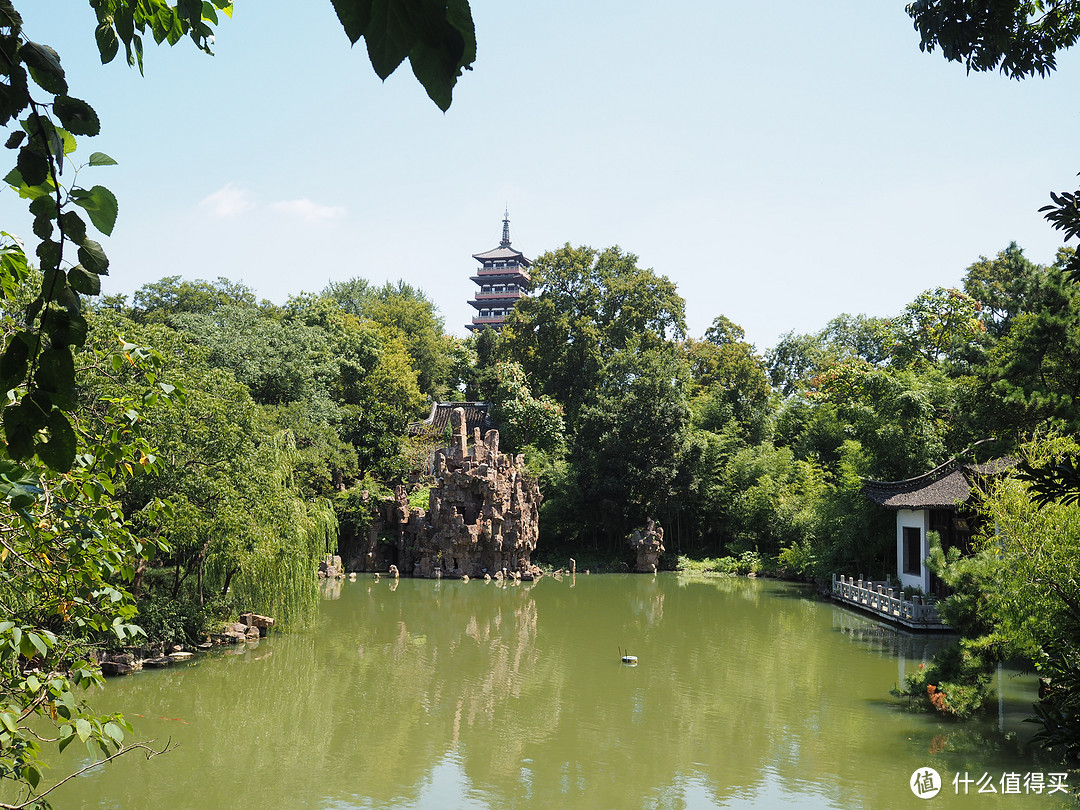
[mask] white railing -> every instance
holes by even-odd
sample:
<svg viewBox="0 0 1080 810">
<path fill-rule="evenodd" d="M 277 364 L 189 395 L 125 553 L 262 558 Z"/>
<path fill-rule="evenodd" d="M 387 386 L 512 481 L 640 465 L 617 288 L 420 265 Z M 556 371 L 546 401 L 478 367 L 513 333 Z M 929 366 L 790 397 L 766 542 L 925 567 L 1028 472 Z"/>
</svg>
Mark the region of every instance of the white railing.
<svg viewBox="0 0 1080 810">
<path fill-rule="evenodd" d="M 917 595 L 908 598 L 903 590 L 896 589 L 886 582 L 858 579 L 851 577 L 833 575 L 832 593 L 835 598 L 869 611 L 881 617 L 910 627 L 937 628 L 945 627 L 933 602 Z"/>
</svg>

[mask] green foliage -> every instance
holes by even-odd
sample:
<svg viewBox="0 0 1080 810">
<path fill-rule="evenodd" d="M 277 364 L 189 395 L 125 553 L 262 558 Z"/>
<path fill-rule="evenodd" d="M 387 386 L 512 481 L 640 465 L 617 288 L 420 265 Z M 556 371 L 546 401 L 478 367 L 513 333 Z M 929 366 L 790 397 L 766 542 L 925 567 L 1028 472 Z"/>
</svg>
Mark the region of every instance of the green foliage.
<svg viewBox="0 0 1080 810">
<path fill-rule="evenodd" d="M 411 491 L 408 495 L 408 502 L 411 509 L 418 509 L 428 511 L 430 504 L 430 498 L 431 486 L 424 486 Z"/>
<path fill-rule="evenodd" d="M 949 647 L 934 655 L 929 666 L 922 665 L 912 674 L 908 676 L 903 687 L 898 687 L 894 693 L 912 698 L 919 707 L 935 710 L 941 714 L 962 720 L 973 717 L 985 708 L 991 696 L 991 676 L 996 662 L 989 662 L 971 645 L 958 644 Z"/>
<path fill-rule="evenodd" d="M 60 752 L 75 741 L 85 745 L 91 762 L 120 754 L 134 747 L 124 741 L 132 729 L 120 716 L 94 714 L 78 696 L 79 691 L 101 683 L 100 669 L 88 662 L 90 646 L 132 640 L 143 633 L 134 623 L 136 608 L 129 589 L 141 562 L 164 546 L 151 538 L 137 537 L 127 524 L 118 494 L 133 481 L 150 475 L 160 468 L 160 458 L 141 433 L 141 403 L 172 397 L 177 391 L 157 378 L 161 357 L 149 349 L 122 342 L 107 350 L 93 342 L 79 356 L 81 374 L 89 368 L 129 368 L 141 386 L 127 395 L 86 401 L 73 415 L 78 443 L 72 468 L 61 472 L 39 464 L 18 464 L 0 450 L 3 499 L 0 509 L 0 597 L 4 615 L 0 625 L 0 777 L 20 784 L 28 804 L 47 806 L 40 778 L 49 748 Z M 143 504 L 144 516 L 168 516 L 169 505 L 153 499 Z"/>
<path fill-rule="evenodd" d="M 718 316 L 708 330 L 704 341 L 687 340 L 681 345 L 689 364 L 694 384 L 695 421 L 698 426 L 717 432 L 728 419 L 734 419 L 749 442 L 755 442 L 763 439 L 771 391 L 766 377 L 764 362 L 755 352 L 751 345 L 742 340 L 743 330 L 724 316 Z"/>
<path fill-rule="evenodd" d="M 682 555 L 678 556 L 676 571 L 684 574 L 698 576 L 721 575 L 734 575 L 761 574 L 766 572 L 766 561 L 757 550 L 747 550 L 736 556 L 728 556 L 717 558 L 709 558 L 695 559 Z"/>
<path fill-rule="evenodd" d="M 352 487 L 337 494 L 334 500 L 334 507 L 340 526 L 355 536 L 362 536 L 367 533 L 376 516 L 375 506 L 381 501 L 391 498 L 394 494 L 389 487 L 370 476 L 366 476 Z M 426 502 L 422 508 L 428 508 Z"/>
<path fill-rule="evenodd" d="M 369 0 L 330 0 L 352 44 L 364 37 L 372 65 L 379 78 L 386 79 L 407 57 L 416 77 L 425 88 L 430 98 L 445 112 L 451 104 L 452 90 L 463 69 L 470 69 L 476 55 L 475 31 L 468 2 L 460 0 L 436 3 L 415 3 L 402 0 L 374 3 Z"/>
<path fill-rule="evenodd" d="M 530 446 L 547 453 L 558 452 L 564 449 L 565 442 L 563 412 L 559 404 L 545 394 L 539 397 L 533 396 L 521 366 L 516 363 L 499 363 L 496 367 L 496 387 L 494 393 L 493 417 L 500 430 L 500 438 L 505 452 L 515 452 Z"/>
<path fill-rule="evenodd" d="M 817 553 L 808 538 L 801 541 L 794 541 L 786 547 L 782 548 L 777 556 L 777 564 L 789 575 L 808 578 L 819 572 L 819 567 Z"/>
<path fill-rule="evenodd" d="M 472 401 L 494 401 L 498 388 L 498 373 L 497 368 L 500 361 L 500 332 L 491 328 L 485 328 L 470 337 L 474 353 L 474 360 L 466 386 L 466 398 Z"/>
<path fill-rule="evenodd" d="M 998 69 L 1009 77 L 1019 79 L 1036 75 L 1044 76 L 1056 68 L 1057 51 L 1073 46 L 1080 35 L 1080 11 L 1073 0 L 1003 0 L 987 3 L 973 3 L 968 0 L 918 0 L 905 7 L 921 37 L 920 49 L 929 53 L 939 48 L 946 59 L 963 63 L 968 70 L 987 71 Z"/>
<path fill-rule="evenodd" d="M 569 244 L 540 256 L 531 269 L 534 294 L 520 300 L 513 309 L 502 332 L 500 351 L 505 352 L 504 358 L 518 362 L 536 390 L 564 406 L 571 429 L 576 429 L 577 414 L 603 379 L 607 360 L 632 346 L 634 352 L 660 349 L 685 332 L 684 302 L 669 279 L 637 266 L 637 257 L 614 246 L 601 252 L 589 247 L 572 248 Z"/>
<path fill-rule="evenodd" d="M 672 351 L 631 349 L 617 354 L 604 364 L 600 383 L 581 412 L 570 453 L 574 468 L 574 496 L 580 499 L 577 514 L 583 533 L 594 538 L 602 538 L 615 545 L 652 517 L 666 521 L 666 512 L 678 503 L 677 479 L 689 431 L 688 376 L 684 362 Z"/>
<path fill-rule="evenodd" d="M 175 598 L 165 591 L 140 598 L 137 604 L 137 622 L 149 639 L 166 643 L 193 644 L 203 641 L 208 633 L 219 623 L 224 610 L 221 602 L 212 601 L 202 605 L 194 598 Z"/>
<path fill-rule="evenodd" d="M 372 323 L 387 342 L 399 341 L 407 355 L 421 393 L 437 399 L 445 398 L 449 391 L 452 340 L 443 335 L 444 321 L 437 313 L 434 305 L 423 291 L 403 281 L 372 287 L 365 279 L 355 278 L 345 282 L 330 284 L 322 294 L 339 305 L 342 311 Z"/>
<path fill-rule="evenodd" d="M 889 320 L 858 315 L 841 314 L 829 322 L 824 329 L 814 335 L 796 335 L 790 332 L 782 336 L 775 347 L 767 352 L 765 362 L 771 383 L 782 396 L 788 397 L 808 387 L 812 378 L 834 365 L 847 362 L 860 361 L 876 367 L 884 366 L 891 357 L 896 342 L 895 327 Z"/>
<path fill-rule="evenodd" d="M 892 355 L 899 366 L 927 367 L 966 353 L 972 343 L 978 343 L 986 326 L 980 316 L 981 304 L 973 298 L 960 290 L 939 288 L 921 294 L 907 306 L 895 324 L 897 339 Z"/>
</svg>

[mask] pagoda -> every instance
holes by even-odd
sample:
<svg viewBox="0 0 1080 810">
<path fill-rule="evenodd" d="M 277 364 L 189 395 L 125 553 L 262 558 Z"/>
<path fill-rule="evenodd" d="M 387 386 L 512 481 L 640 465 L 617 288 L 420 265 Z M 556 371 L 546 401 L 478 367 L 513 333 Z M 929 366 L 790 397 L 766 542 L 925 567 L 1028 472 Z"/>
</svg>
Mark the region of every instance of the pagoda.
<svg viewBox="0 0 1080 810">
<path fill-rule="evenodd" d="M 504 212 L 502 239 L 498 247 L 472 256 L 481 264 L 477 274 L 470 278 L 481 289 L 468 303 L 478 311 L 466 327 L 472 331 L 478 331 L 488 326 L 500 331 L 515 302 L 525 295 L 530 285 L 529 268 L 533 262 L 511 247 L 508 212 Z"/>
</svg>

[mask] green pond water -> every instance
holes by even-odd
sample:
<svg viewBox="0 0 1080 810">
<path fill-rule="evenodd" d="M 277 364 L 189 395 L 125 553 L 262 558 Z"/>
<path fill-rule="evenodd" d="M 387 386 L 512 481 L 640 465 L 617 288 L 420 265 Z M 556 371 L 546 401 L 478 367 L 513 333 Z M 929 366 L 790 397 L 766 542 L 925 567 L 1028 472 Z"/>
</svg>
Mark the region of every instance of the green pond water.
<svg viewBox="0 0 1080 810">
<path fill-rule="evenodd" d="M 1048 786 L 1055 768 L 1027 749 L 1033 725 L 1021 723 L 1033 701 L 1033 678 L 999 674 L 1002 697 L 984 720 L 963 725 L 908 710 L 888 690 L 936 649 L 942 640 L 900 633 L 789 584 L 741 578 L 690 579 L 666 574 L 583 576 L 519 584 L 362 578 L 327 589 L 316 626 L 309 631 L 273 635 L 253 647 L 202 656 L 185 665 L 111 680 L 94 705 L 124 712 L 136 725 L 137 738 L 171 742 L 174 750 L 148 761 L 136 753 L 70 782 L 55 795 L 57 808 L 214 808 L 742 808 L 1047 807 L 1076 806 L 1067 794 L 1003 793 L 1028 774 L 1041 774 Z M 934 768 L 944 784 L 934 799 L 918 798 L 908 785 L 913 774 Z M 639 657 L 637 667 L 620 664 L 619 647 Z M 998 793 L 977 793 L 985 773 Z"/>
</svg>

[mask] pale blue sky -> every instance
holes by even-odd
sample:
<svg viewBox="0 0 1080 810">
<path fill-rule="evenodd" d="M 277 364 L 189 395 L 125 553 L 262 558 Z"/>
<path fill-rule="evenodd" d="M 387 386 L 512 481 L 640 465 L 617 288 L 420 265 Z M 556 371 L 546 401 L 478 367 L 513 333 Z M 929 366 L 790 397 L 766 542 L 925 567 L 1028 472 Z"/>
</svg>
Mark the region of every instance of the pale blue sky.
<svg viewBox="0 0 1080 810">
<path fill-rule="evenodd" d="M 892 315 L 928 287 L 957 285 L 968 264 L 1017 240 L 1034 261 L 1050 262 L 1061 240 L 1037 212 L 1052 190 L 1072 190 L 1080 167 L 1075 93 L 1080 67 L 1077 54 L 1061 57 L 1058 75 L 1019 83 L 996 75 L 965 75 L 963 67 L 921 52 L 902 0 L 647 3 L 628 0 L 473 1 L 479 54 L 446 115 L 430 102 L 405 65 L 384 84 L 374 76 L 362 46 L 352 50 L 327 1 L 239 0 L 234 17 L 220 25 L 213 59 L 188 45 L 147 49 L 145 78 L 118 61 L 102 68 L 93 47 L 93 12 L 81 0 L 35 0 L 20 4 L 29 37 L 59 49 L 73 95 L 88 100 L 101 115 L 104 130 L 79 151 L 106 151 L 121 165 L 87 170 L 79 181 L 110 186 L 121 202 L 117 228 L 103 243 L 113 263 L 105 291 L 128 293 L 165 275 L 242 280 L 273 302 L 358 275 L 377 282 L 402 278 L 428 291 L 453 334 L 465 335 L 474 254 L 498 244 L 503 206 L 509 205 L 514 246 L 531 257 L 562 244 L 619 245 L 674 281 L 686 300 L 690 334 L 699 337 L 719 313 L 742 325 L 761 351 L 787 331 L 815 331 L 840 312 Z M 0 199 L 1 228 L 33 238 L 22 204 L 8 191 Z"/>
</svg>

